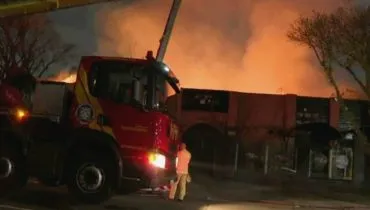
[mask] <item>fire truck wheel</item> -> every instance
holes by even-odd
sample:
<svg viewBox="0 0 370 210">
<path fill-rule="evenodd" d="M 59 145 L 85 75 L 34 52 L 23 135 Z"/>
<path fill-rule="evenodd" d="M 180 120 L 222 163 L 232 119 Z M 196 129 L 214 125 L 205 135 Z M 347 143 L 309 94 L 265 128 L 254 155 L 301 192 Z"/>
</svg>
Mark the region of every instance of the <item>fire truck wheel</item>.
<svg viewBox="0 0 370 210">
<path fill-rule="evenodd" d="M 3 198 L 9 196 L 13 193 L 16 192 L 27 184 L 28 178 L 26 168 L 25 159 L 22 154 L 16 146 L 3 144 L 0 150 L 0 197 Z"/>
<path fill-rule="evenodd" d="M 78 157 L 70 168 L 69 173 L 68 188 L 70 193 L 81 202 L 95 204 L 101 203 L 109 199 L 113 196 L 116 177 L 115 168 L 112 161 L 105 155 L 93 154 L 88 155 L 82 155 Z"/>
</svg>

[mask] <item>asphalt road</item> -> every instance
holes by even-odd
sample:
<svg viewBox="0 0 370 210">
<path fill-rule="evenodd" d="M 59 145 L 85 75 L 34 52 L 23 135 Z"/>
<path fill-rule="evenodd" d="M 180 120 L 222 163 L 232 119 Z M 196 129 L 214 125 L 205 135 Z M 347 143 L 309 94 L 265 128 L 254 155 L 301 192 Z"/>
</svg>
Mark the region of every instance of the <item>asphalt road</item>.
<svg viewBox="0 0 370 210">
<path fill-rule="evenodd" d="M 37 185 L 31 184 L 11 199 L 5 201 L 0 204 L 0 210 L 166 210 L 258 210 L 314 210 L 318 209 L 335 210 L 370 210 L 370 206 L 358 205 L 356 208 L 354 204 L 336 201 L 311 199 L 310 201 L 306 200 L 296 200 L 292 201 L 287 198 L 278 200 L 273 198 L 265 200 L 253 200 L 243 199 L 242 196 L 236 197 L 239 195 L 245 195 L 249 193 L 256 194 L 253 190 L 244 190 L 248 188 L 237 184 L 233 186 L 232 183 L 223 183 L 226 187 L 220 188 L 219 194 L 202 185 L 192 183 L 190 186 L 190 192 L 185 201 L 181 202 L 166 200 L 164 195 L 137 194 L 126 196 L 116 196 L 106 203 L 92 206 L 86 205 L 81 205 L 71 202 L 67 195 L 66 190 L 61 188 L 48 188 Z"/>
<path fill-rule="evenodd" d="M 165 210 L 222 210 L 220 209 L 237 210 L 243 209 L 250 210 L 270 210 L 268 209 L 280 210 L 287 209 L 286 206 L 281 206 L 277 209 L 276 205 L 267 204 L 247 203 L 248 202 L 240 203 L 230 202 L 219 200 L 212 200 L 206 197 L 202 198 L 191 197 L 185 201 L 181 202 L 166 200 L 163 195 L 144 194 L 140 194 L 125 196 L 117 196 L 106 203 L 101 205 L 82 205 L 74 204 L 68 201 L 67 194 L 62 189 L 50 189 L 42 187 L 33 186 L 29 186 L 13 198 L 0 205 L 0 210 L 56 210 L 54 209 L 63 210 Z"/>
</svg>

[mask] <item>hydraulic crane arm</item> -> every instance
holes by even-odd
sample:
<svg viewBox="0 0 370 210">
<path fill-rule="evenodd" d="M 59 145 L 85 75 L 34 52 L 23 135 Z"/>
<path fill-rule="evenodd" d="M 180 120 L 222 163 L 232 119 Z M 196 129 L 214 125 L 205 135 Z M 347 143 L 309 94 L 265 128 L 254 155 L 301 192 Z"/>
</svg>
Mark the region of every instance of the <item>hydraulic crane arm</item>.
<svg viewBox="0 0 370 210">
<path fill-rule="evenodd" d="M 163 61 L 169 42 L 173 29 L 174 25 L 178 12 L 180 8 L 181 2 L 183 0 L 173 0 L 173 2 L 166 24 L 163 34 L 160 40 L 160 44 L 157 52 L 156 59 L 158 61 Z"/>
</svg>

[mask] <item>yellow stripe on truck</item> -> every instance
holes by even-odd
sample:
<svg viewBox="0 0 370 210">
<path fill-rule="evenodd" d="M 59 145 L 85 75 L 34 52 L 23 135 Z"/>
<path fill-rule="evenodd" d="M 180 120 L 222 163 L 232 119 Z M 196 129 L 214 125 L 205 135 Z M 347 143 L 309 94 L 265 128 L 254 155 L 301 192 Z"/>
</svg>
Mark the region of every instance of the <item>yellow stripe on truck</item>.
<svg viewBox="0 0 370 210">
<path fill-rule="evenodd" d="M 82 84 L 78 81 L 76 81 L 75 86 L 75 93 L 77 101 L 79 105 L 84 104 L 89 104 L 89 101 L 87 97 L 87 94 L 85 94 Z M 96 121 L 96 119 L 93 120 L 93 121 L 88 124 L 89 128 L 97 130 L 101 130 L 97 124 Z"/>
<path fill-rule="evenodd" d="M 89 101 L 94 109 L 95 117 L 93 121 L 89 124 L 89 127 L 93 129 L 96 127 L 101 127 L 97 124 L 97 120 L 96 116 L 103 115 L 104 115 L 104 112 L 100 104 L 96 98 L 92 96 L 89 92 L 87 76 L 85 69 L 81 68 L 80 67 L 78 75 L 80 79 L 82 84 L 82 88 L 83 88 L 87 98 L 87 102 Z M 116 138 L 111 127 L 109 126 L 101 126 L 102 130 L 116 139 Z M 77 83 L 79 83 L 78 80 Z"/>
</svg>

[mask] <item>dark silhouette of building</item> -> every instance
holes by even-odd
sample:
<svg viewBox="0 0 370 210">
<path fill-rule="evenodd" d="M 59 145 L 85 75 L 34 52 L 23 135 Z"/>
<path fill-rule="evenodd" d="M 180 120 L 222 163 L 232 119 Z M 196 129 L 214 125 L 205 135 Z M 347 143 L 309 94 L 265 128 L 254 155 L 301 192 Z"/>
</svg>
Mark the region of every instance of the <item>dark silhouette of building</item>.
<svg viewBox="0 0 370 210">
<path fill-rule="evenodd" d="M 344 133 L 354 129 L 350 122 L 343 116 L 338 103 L 334 98 L 321 98 L 300 96 L 289 94 L 274 95 L 267 94 L 244 93 L 228 91 L 193 89 L 183 89 L 181 94 L 168 97 L 168 111 L 178 119 L 182 127 L 183 141 L 187 142 L 193 155 L 194 161 L 205 168 L 211 168 L 214 172 L 215 165 L 219 168 L 225 166 L 229 171 L 238 168 L 253 168 L 253 170 L 272 171 L 282 162 L 290 167 L 301 171 L 309 177 L 325 178 L 345 180 L 352 180 L 353 156 L 353 144 L 347 142 L 343 144 L 343 139 L 333 139 L 319 140 L 324 143 L 319 149 L 306 142 L 302 148 L 297 147 L 305 141 L 300 132 L 294 132 L 294 128 L 300 125 L 312 123 L 321 123 Z M 370 125 L 368 106 L 364 101 L 348 100 L 346 102 L 355 115 L 358 122 L 364 128 Z M 337 140 L 342 147 L 334 150 Z M 344 152 L 343 147 L 350 148 Z M 266 154 L 270 157 L 267 161 Z M 306 134 L 310 134 L 310 130 Z"/>
</svg>

